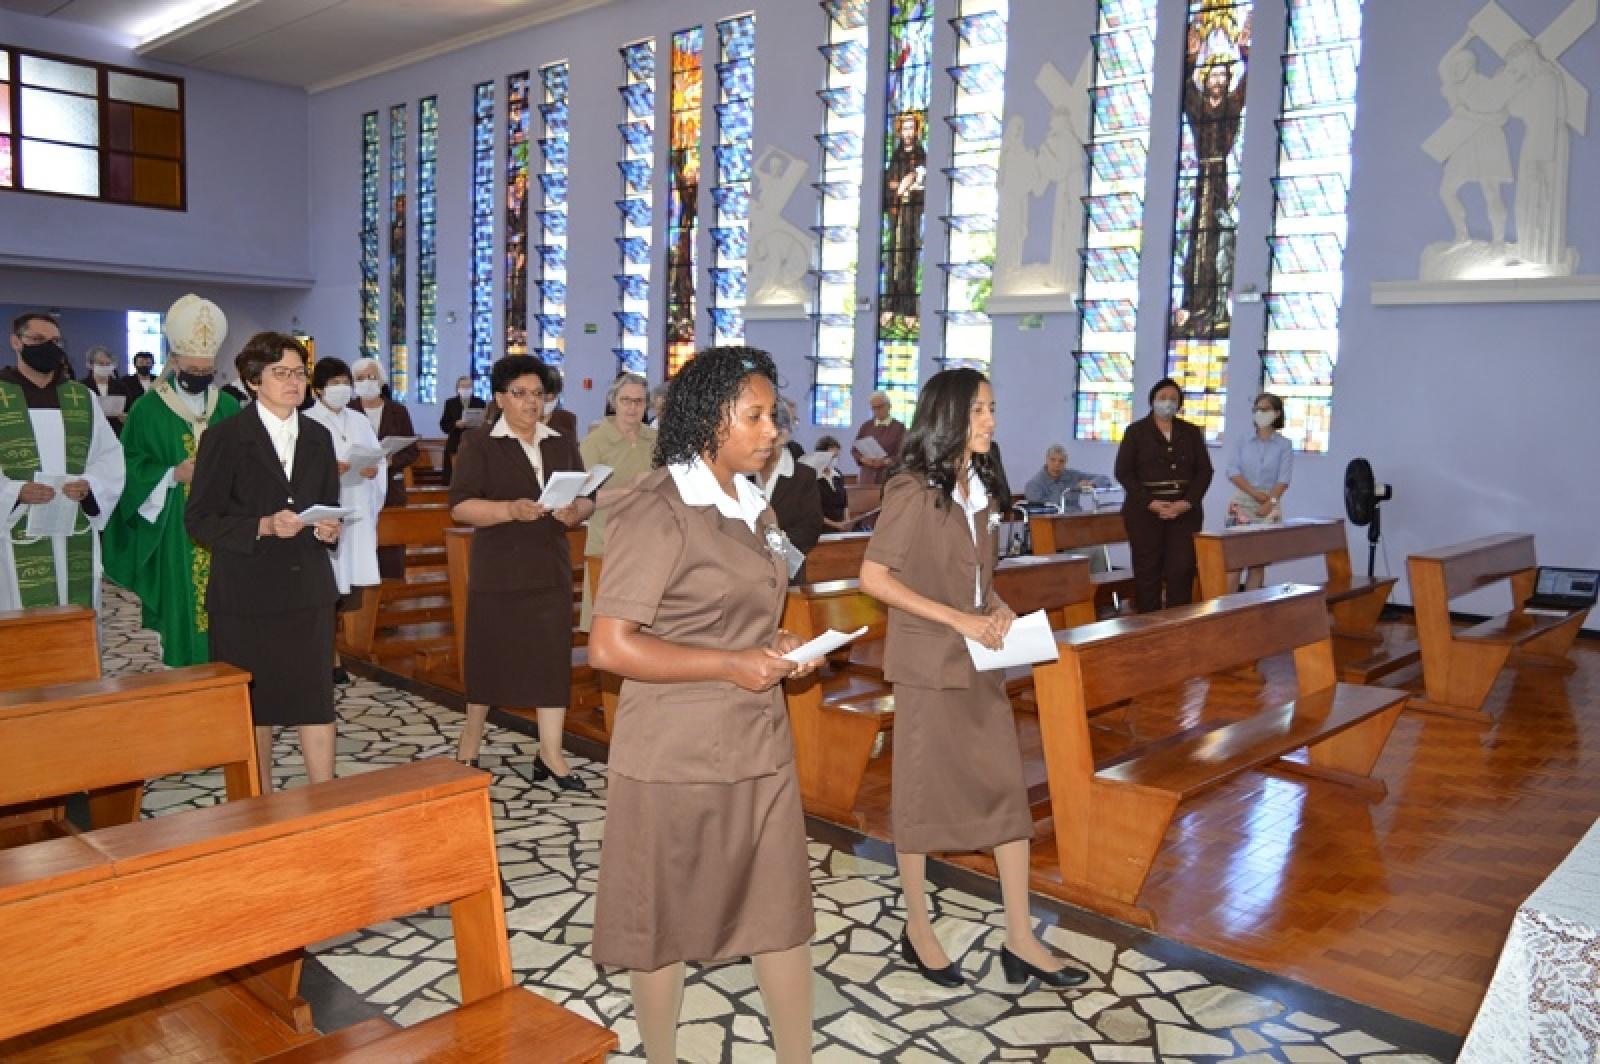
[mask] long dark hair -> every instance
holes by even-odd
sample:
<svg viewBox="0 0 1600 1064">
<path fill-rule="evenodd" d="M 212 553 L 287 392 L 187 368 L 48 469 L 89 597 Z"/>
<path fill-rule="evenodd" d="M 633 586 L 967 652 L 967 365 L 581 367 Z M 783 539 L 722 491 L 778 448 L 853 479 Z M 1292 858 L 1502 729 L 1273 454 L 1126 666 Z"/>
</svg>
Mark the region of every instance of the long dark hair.
<svg viewBox="0 0 1600 1064">
<path fill-rule="evenodd" d="M 946 506 L 960 476 L 964 475 L 961 463 L 967 445 L 972 403 L 986 377 L 975 369 L 958 368 L 938 372 L 926 382 L 919 397 L 912 423 L 903 444 L 898 467 L 921 477 L 940 490 L 939 505 Z M 997 455 L 992 451 L 987 454 L 973 452 L 971 462 L 997 512 L 1003 512 L 1009 504 L 1010 494 L 1003 469 Z"/>
<path fill-rule="evenodd" d="M 657 466 L 688 463 L 702 455 L 715 457 L 729 412 L 748 376 L 758 374 L 768 378 L 776 392 L 778 387 L 776 367 L 767 351 L 747 346 L 719 346 L 700 351 L 670 383 L 658 433 L 654 461 Z"/>
</svg>

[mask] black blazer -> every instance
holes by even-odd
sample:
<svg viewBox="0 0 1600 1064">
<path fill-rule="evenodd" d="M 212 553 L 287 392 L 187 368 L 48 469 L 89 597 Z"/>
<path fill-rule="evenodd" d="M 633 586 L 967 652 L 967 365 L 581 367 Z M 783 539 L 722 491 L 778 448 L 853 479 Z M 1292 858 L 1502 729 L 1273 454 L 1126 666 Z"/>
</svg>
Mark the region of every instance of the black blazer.
<svg viewBox="0 0 1600 1064">
<path fill-rule="evenodd" d="M 458 451 L 462 434 L 467 430 L 456 427 L 464 412 L 462 403 L 458 396 L 453 396 L 445 401 L 439 423 L 441 431 L 446 433 L 445 453 L 452 455 Z M 474 395 L 470 399 L 467 408 L 476 409 L 485 408 L 486 404 L 484 400 Z"/>
<path fill-rule="evenodd" d="M 1203 430 L 1198 425 L 1176 417 L 1172 421 L 1171 440 L 1163 436 L 1150 414 L 1131 423 L 1126 429 L 1115 459 L 1114 475 L 1125 491 L 1124 512 L 1145 512 L 1154 497 L 1145 485 L 1152 482 L 1177 481 L 1185 484 L 1181 497 L 1188 502 L 1197 520 L 1202 511 L 1202 502 L 1214 474 Z"/>
<path fill-rule="evenodd" d="M 209 427 L 202 438 L 185 513 L 185 526 L 195 542 L 213 551 L 206 603 L 211 611 L 239 615 L 266 615 L 335 604 L 339 596 L 327 545 L 316 539 L 310 526 L 292 539 L 257 536 L 260 519 L 286 509 L 299 512 L 314 504 L 339 505 L 339 479 L 332 437 L 323 426 L 299 414 L 292 480 L 286 478 L 267 430 L 256 411 L 249 410 Z"/>
<path fill-rule="evenodd" d="M 118 378 L 121 385 L 121 392 L 126 398 L 125 412 L 131 409 L 133 405 L 149 391 L 153 389 L 159 378 L 151 378 L 148 387 L 143 386 L 140 379 L 136 374 L 131 374 Z"/>
<path fill-rule="evenodd" d="M 533 522 L 514 521 L 475 529 L 472 539 L 469 590 L 473 592 L 519 592 L 558 590 L 571 594 L 573 574 L 566 526 L 548 514 Z M 451 507 L 472 499 L 504 501 L 538 499 L 544 488 L 516 437 L 491 437 L 489 428 L 479 427 L 466 432 L 456 458 L 448 495 Z M 585 468 L 576 441 L 560 434 L 544 438 L 539 445 L 544 472 L 581 471 Z"/>
<path fill-rule="evenodd" d="M 770 502 L 777 523 L 798 550 L 808 552 L 814 547 L 825 528 L 815 470 L 801 463 L 796 463 L 792 475 L 777 480 Z"/>
<path fill-rule="evenodd" d="M 384 508 L 403 507 L 408 502 L 403 470 L 417 461 L 421 451 L 415 443 L 393 454 L 389 459 L 387 484 Z M 377 432 L 380 439 L 392 437 L 410 437 L 416 435 L 408 410 L 405 406 L 386 397 Z M 357 405 L 356 410 L 365 416 L 365 411 Z"/>
<path fill-rule="evenodd" d="M 831 482 L 819 476 L 817 478 L 818 491 L 823 516 L 834 521 L 844 521 L 847 515 L 848 505 L 848 490 L 842 478 L 836 474 L 836 480 Z"/>
</svg>

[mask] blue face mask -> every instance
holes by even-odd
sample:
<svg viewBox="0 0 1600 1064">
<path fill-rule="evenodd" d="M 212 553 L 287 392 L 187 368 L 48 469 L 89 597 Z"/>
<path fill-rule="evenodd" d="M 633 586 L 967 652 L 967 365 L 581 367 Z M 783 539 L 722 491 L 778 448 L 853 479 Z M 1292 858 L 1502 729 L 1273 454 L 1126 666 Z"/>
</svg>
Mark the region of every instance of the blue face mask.
<svg viewBox="0 0 1600 1064">
<path fill-rule="evenodd" d="M 1157 417 L 1170 418 L 1174 416 L 1178 410 L 1179 404 L 1176 400 L 1166 399 L 1158 399 L 1153 402 L 1152 408 Z"/>
</svg>

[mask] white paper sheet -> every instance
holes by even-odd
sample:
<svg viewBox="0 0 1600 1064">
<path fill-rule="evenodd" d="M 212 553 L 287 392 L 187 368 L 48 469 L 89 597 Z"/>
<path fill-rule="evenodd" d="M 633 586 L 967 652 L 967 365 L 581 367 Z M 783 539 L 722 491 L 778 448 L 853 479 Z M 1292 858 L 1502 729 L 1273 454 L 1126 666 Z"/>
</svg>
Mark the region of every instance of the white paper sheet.
<svg viewBox="0 0 1600 1064">
<path fill-rule="evenodd" d="M 52 487 L 56 493 L 48 503 L 29 504 L 25 534 L 31 538 L 49 538 L 68 537 L 73 533 L 80 510 L 80 503 L 68 497 L 61 491 L 64 484 L 79 478 L 66 474 L 54 474 L 36 473 L 32 482 Z"/>
<path fill-rule="evenodd" d="M 846 645 L 867 632 L 867 626 L 863 626 L 852 632 L 847 633 L 831 629 L 782 656 L 787 660 L 799 664 L 820 658 Z"/>
<path fill-rule="evenodd" d="M 558 471 L 549 475 L 539 501 L 543 505 L 552 511 L 564 508 L 580 497 L 598 488 L 612 472 L 612 466 L 597 465 L 586 473 L 574 471 Z"/>
<path fill-rule="evenodd" d="M 123 414 L 126 406 L 126 395 L 105 395 L 98 398 L 104 414 L 109 418 L 117 417 Z"/>
<path fill-rule="evenodd" d="M 418 438 L 414 436 L 402 436 L 398 437 L 385 437 L 379 441 L 382 449 L 382 455 L 391 457 L 400 451 L 416 443 Z"/>
<path fill-rule="evenodd" d="M 803 455 L 799 461 L 808 466 L 821 475 L 827 471 L 836 458 L 831 451 L 819 451 Z"/>
<path fill-rule="evenodd" d="M 485 422 L 486 409 L 482 407 L 475 407 L 464 410 L 459 420 L 468 428 L 480 426 Z"/>
<path fill-rule="evenodd" d="M 857 453 L 862 457 L 875 460 L 888 457 L 887 453 L 875 438 L 868 436 L 857 438 L 852 444 Z"/>
<path fill-rule="evenodd" d="M 314 505 L 301 512 L 297 515 L 304 524 L 312 525 L 320 521 L 333 519 L 344 520 L 355 516 L 355 508 L 321 505 Z"/>
<path fill-rule="evenodd" d="M 1058 660 L 1058 650 L 1049 621 L 1045 613 L 1041 610 L 1016 619 L 1010 627 L 1000 650 L 991 651 L 971 639 L 965 641 L 976 669 L 982 673 L 1010 667 Z"/>
<path fill-rule="evenodd" d="M 358 486 L 367 479 L 361 475 L 365 470 L 376 468 L 383 460 L 386 454 L 382 450 L 356 445 L 351 447 L 346 457 L 349 467 L 340 479 L 341 485 L 349 487 Z"/>
</svg>

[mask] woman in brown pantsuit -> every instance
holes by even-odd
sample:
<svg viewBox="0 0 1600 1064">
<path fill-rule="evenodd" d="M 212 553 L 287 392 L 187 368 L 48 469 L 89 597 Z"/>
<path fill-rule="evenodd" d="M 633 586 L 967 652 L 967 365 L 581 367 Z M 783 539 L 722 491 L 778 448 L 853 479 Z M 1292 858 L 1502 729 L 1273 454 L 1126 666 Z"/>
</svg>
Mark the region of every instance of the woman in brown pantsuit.
<svg viewBox="0 0 1600 1064">
<path fill-rule="evenodd" d="M 490 705 L 537 709 L 540 742 L 532 773 L 535 782 L 551 778 L 564 790 L 588 790 L 569 769 L 562 750 L 564 715 L 570 699 L 572 609 L 572 570 L 566 533 L 593 513 L 594 501 L 583 497 L 553 512 L 537 501 L 551 472 L 583 470 L 577 442 L 540 423 L 549 370 L 540 359 L 524 355 L 505 357 L 494 364 L 491 386 L 503 415 L 494 426 L 467 431 L 455 462 L 449 494 L 452 518 L 475 529 L 471 551 L 464 667 L 467 720 L 460 739 L 459 757 L 475 765 Z"/>
<path fill-rule="evenodd" d="M 613 510 L 589 646 L 592 666 L 624 677 L 610 750 L 606 828 L 600 862 L 593 945 L 594 963 L 628 969 L 641 1039 L 651 1064 L 675 1061 L 685 962 L 751 956 L 770 1019 L 778 1061 L 809 1061 L 812 1033 L 810 940 L 814 929 L 806 839 L 781 680 L 810 670 L 781 657 L 800 641 L 777 627 L 787 590 L 786 542 L 758 488 L 745 476 L 762 468 L 777 443 L 775 371 L 770 356 L 753 348 L 729 347 L 702 351 L 673 381 L 656 447 L 656 468 Z"/>
<path fill-rule="evenodd" d="M 1202 428 L 1175 416 L 1182 405 L 1182 392 L 1176 381 L 1165 377 L 1149 391 L 1152 413 L 1127 427 L 1113 467 L 1116 478 L 1126 492 L 1122 515 L 1128 535 L 1135 585 L 1135 604 L 1140 614 L 1192 602 L 1196 568 L 1193 538 L 1203 522 L 1202 501 L 1214 474 Z"/>
<path fill-rule="evenodd" d="M 1000 672 L 977 673 L 962 637 L 998 649 L 1015 617 L 993 590 L 997 526 L 1010 492 L 991 448 L 995 423 L 993 394 L 987 378 L 973 369 L 952 369 L 934 375 L 925 385 L 901 453 L 901 466 L 886 483 L 880 514 L 861 569 L 861 588 L 890 607 L 883 675 L 893 684 L 896 712 L 891 791 L 891 827 L 905 897 L 906 925 L 901 945 L 903 957 L 932 981 L 952 988 L 965 982 L 958 966 L 948 959 L 932 929 L 924 893 L 927 852 L 993 849 L 1000 877 L 1006 922 L 1006 942 L 1001 952 L 1002 969 L 1013 984 L 1034 976 L 1053 986 L 1076 986 L 1088 977 L 1050 954 L 1033 933 L 1029 903 L 1031 818 L 1014 720 Z"/>
</svg>

